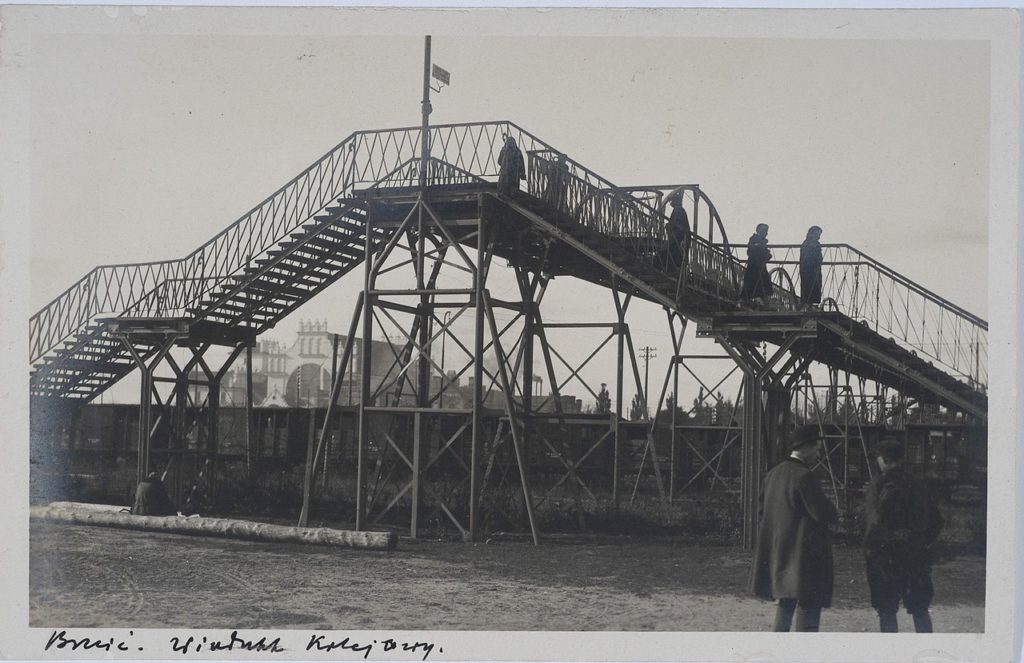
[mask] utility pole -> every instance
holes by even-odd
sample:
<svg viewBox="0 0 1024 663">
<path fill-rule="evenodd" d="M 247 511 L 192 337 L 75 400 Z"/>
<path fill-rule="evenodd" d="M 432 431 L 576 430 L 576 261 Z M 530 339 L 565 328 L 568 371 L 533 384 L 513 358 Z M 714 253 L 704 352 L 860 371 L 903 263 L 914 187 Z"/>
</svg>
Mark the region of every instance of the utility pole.
<svg viewBox="0 0 1024 663">
<path fill-rule="evenodd" d="M 645 416 L 650 417 L 648 397 L 649 389 L 649 360 L 656 357 L 656 349 L 649 346 L 646 346 L 641 349 L 641 357 L 645 363 L 644 392 L 644 396 L 643 400 Z"/>
</svg>

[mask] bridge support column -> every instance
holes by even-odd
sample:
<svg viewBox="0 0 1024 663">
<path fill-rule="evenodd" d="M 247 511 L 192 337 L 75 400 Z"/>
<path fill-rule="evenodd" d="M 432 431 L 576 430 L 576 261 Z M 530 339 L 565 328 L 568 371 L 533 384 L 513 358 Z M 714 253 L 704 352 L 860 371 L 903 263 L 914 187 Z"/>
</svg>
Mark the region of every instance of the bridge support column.
<svg viewBox="0 0 1024 663">
<path fill-rule="evenodd" d="M 766 430 L 775 421 L 765 409 L 765 394 L 780 373 L 773 372 L 774 368 L 800 339 L 812 337 L 814 332 L 802 331 L 790 332 L 775 352 L 769 356 L 761 353 L 756 344 L 733 339 L 724 334 L 713 334 L 714 338 L 733 358 L 743 373 L 743 412 L 741 450 L 741 503 L 743 522 L 741 543 L 745 548 L 750 549 L 754 547 L 758 523 L 758 511 L 763 479 L 768 463 Z M 796 361 L 795 354 L 785 366 L 793 366 Z"/>
<path fill-rule="evenodd" d="M 369 204 L 368 223 L 386 232 L 389 238 L 382 245 L 364 247 L 365 266 L 362 313 L 362 391 L 358 408 L 356 529 L 365 529 L 397 510 L 409 508 L 409 535 L 418 537 L 427 519 L 436 514 L 454 525 L 467 540 L 479 537 L 481 484 L 480 471 L 485 434 L 484 400 L 489 390 L 484 382 L 485 324 L 487 320 L 486 283 L 493 247 L 482 212 L 477 214 L 475 234 L 464 220 L 443 221 L 422 193 L 396 220 L 394 212 Z M 438 344 L 455 344 L 470 360 L 450 381 L 443 366 L 435 361 Z M 414 289 L 390 289 L 377 283 L 383 275 L 410 264 L 415 277 Z M 444 264 L 472 275 L 472 287 L 439 287 Z M 472 351 L 451 330 L 461 316 L 472 311 L 474 326 Z M 463 403 L 454 381 L 471 369 L 471 396 Z M 456 237 L 476 236 L 477 257 L 471 260 Z M 438 318 L 437 310 L 446 310 L 443 320 Z"/>
<path fill-rule="evenodd" d="M 146 351 L 155 346 L 149 343 L 136 345 L 128 333 L 113 334 L 120 339 L 140 370 L 140 393 L 137 468 L 137 482 L 141 481 L 150 472 L 151 437 L 153 432 L 151 428 L 152 402 L 155 390 L 154 379 L 155 370 L 173 346 L 180 335 L 175 332 L 168 332 L 159 339 L 151 356 Z"/>
<path fill-rule="evenodd" d="M 614 441 L 612 471 L 612 501 L 615 506 L 619 505 L 620 462 L 623 445 L 623 396 L 624 380 L 625 346 L 628 334 L 628 327 L 625 320 L 625 315 L 632 297 L 632 293 L 627 293 L 624 298 L 619 291 L 618 281 L 613 275 L 612 282 L 613 287 L 612 291 L 616 312 L 616 324 L 614 328 L 617 350 L 615 394 L 615 405 L 613 413 L 613 429 Z M 631 361 L 635 367 L 635 357 L 631 357 Z"/>
<path fill-rule="evenodd" d="M 661 417 L 661 410 L 666 401 L 669 383 L 674 381 L 673 404 L 670 416 L 670 458 L 674 458 L 675 430 L 675 400 L 678 390 L 678 365 L 676 359 L 680 354 L 682 340 L 688 321 L 672 309 L 666 308 L 665 311 L 667 316 L 673 348 L 673 353 L 658 396 L 654 403 L 653 414 L 651 414 L 646 433 L 645 447 L 634 485 L 631 501 L 636 497 L 643 473 L 646 457 L 650 456 L 658 494 L 663 506 L 667 508 L 671 498 L 670 493 L 666 491 L 658 455 L 656 435 Z M 645 393 L 643 398 L 645 406 L 649 403 L 649 395 Z"/>
<path fill-rule="evenodd" d="M 220 401 L 220 385 L 223 377 L 248 343 L 238 343 L 220 368 L 214 371 L 204 357 L 212 342 L 187 342 L 188 331 L 150 324 L 120 321 L 113 325 L 112 335 L 120 340 L 139 368 L 140 376 L 139 426 L 137 480 L 141 481 L 149 472 L 157 468 L 153 456 L 160 453 L 165 459 L 162 470 L 172 496 L 182 507 L 194 497 L 203 476 L 209 485 L 209 500 L 213 500 L 214 474 L 210 462 L 218 452 L 218 420 Z M 185 456 L 206 457 L 206 463 L 189 476 Z M 179 363 L 170 352 L 176 344 L 186 348 L 192 353 L 187 362 Z M 192 386 L 206 388 L 206 395 L 202 402 L 192 396 Z M 157 375 L 157 370 L 165 363 L 172 370 L 173 376 Z M 190 436 L 195 433 L 195 447 L 191 449 Z M 163 444 L 154 449 L 154 439 L 162 440 Z M 161 391 L 160 385 L 170 385 L 170 389 Z M 201 375 L 194 374 L 197 368 L 201 369 Z"/>
<path fill-rule="evenodd" d="M 483 299 L 485 276 L 490 264 L 486 225 L 481 215 L 477 224 L 476 261 L 474 266 L 472 303 L 474 311 L 472 379 L 471 396 L 472 400 L 471 409 L 472 426 L 471 433 L 470 470 L 469 536 L 472 541 L 477 541 L 480 536 L 480 507 L 482 487 L 480 473 L 483 439 L 485 435 L 483 417 L 484 403 L 483 376 L 484 330 L 485 325 Z"/>
</svg>

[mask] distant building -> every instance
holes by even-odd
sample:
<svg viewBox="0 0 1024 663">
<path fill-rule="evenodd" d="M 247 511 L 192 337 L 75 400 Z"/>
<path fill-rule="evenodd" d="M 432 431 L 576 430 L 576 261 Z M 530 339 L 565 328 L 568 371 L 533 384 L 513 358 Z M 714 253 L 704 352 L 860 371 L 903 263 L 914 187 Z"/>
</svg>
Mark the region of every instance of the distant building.
<svg viewBox="0 0 1024 663">
<path fill-rule="evenodd" d="M 291 344 L 287 345 L 277 340 L 259 340 L 252 352 L 253 403 L 258 406 L 303 407 L 326 407 L 330 396 L 335 338 L 337 338 L 339 363 L 348 337 L 328 332 L 328 322 L 324 321 L 300 321 L 300 328 Z M 343 405 L 358 403 L 360 398 L 362 359 L 362 339 L 356 338 L 338 401 Z M 246 385 L 246 370 L 244 354 L 225 375 L 221 384 L 221 402 L 225 405 L 240 405 L 245 403 Z M 371 358 L 370 387 L 373 391 L 380 387 L 394 361 L 394 355 L 388 342 L 374 340 Z"/>
<path fill-rule="evenodd" d="M 298 332 L 289 346 L 278 340 L 259 340 L 252 352 L 253 403 L 261 407 L 327 407 L 330 397 L 335 338 L 337 342 L 339 363 L 348 337 L 328 332 L 328 322 L 324 321 L 302 321 Z M 445 379 L 432 367 L 430 386 L 434 406 L 449 409 L 468 409 L 472 407 L 473 384 L 472 371 L 461 373 L 448 369 Z M 394 404 L 393 396 L 401 383 L 396 378 L 395 355 L 403 346 L 397 343 L 393 346 L 386 341 L 373 341 L 370 388 L 373 393 L 387 380 L 385 395 L 390 394 L 391 398 L 378 397 L 377 404 Z M 362 340 L 356 337 L 348 369 L 345 374 L 338 400 L 340 405 L 357 405 L 360 400 L 362 357 Z M 244 354 L 225 375 L 221 383 L 221 404 L 228 406 L 245 404 L 246 371 Z M 503 410 L 506 404 L 495 384 L 485 373 L 485 408 Z M 553 397 L 541 395 L 542 379 L 534 375 L 534 407 L 540 406 L 540 411 L 552 412 L 556 410 Z M 561 399 L 563 413 L 577 413 L 583 410 L 581 401 L 573 396 L 562 394 Z M 406 382 L 400 405 L 414 405 L 412 391 Z M 443 396 L 438 396 L 443 383 L 447 386 Z M 497 373 L 497 366 L 488 366 L 488 371 Z"/>
</svg>

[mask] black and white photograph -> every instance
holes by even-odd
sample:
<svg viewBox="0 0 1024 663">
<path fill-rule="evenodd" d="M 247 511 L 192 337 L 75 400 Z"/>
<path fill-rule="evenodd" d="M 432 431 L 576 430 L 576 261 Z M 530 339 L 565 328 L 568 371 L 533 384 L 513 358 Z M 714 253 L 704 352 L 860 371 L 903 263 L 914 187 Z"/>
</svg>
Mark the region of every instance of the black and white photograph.
<svg viewBox="0 0 1024 663">
<path fill-rule="evenodd" d="M 1015 660 L 1020 654 L 1018 587 L 1020 14 L 1012 10 L 467 9 L 187 7 L 182 6 L 0 7 L 5 126 L 0 271 L 4 303 L 4 524 L 10 535 L 3 655 L 24 658 L 435 660 Z"/>
</svg>

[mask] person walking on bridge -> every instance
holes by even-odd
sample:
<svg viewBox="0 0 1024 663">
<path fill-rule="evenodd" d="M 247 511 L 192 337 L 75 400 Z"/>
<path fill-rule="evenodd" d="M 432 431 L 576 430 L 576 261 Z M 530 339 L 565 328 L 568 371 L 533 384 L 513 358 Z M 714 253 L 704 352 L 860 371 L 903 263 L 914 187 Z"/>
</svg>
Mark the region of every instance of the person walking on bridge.
<svg viewBox="0 0 1024 663">
<path fill-rule="evenodd" d="M 676 190 L 669 199 L 672 210 L 668 222 L 669 246 L 669 254 L 672 265 L 679 267 L 680 271 L 684 271 L 688 263 L 691 232 L 688 216 L 683 204 L 682 193 Z"/>
<path fill-rule="evenodd" d="M 923 480 L 908 473 L 903 465 L 905 446 L 896 438 L 884 438 L 875 453 L 881 473 L 869 484 L 865 505 L 865 548 L 866 568 L 872 606 L 877 610 L 881 632 L 898 632 L 897 613 L 901 601 L 912 618 L 917 633 L 930 633 L 933 629 L 929 609 L 934 593 L 931 575 L 932 547 L 942 527 L 942 517 Z"/>
<path fill-rule="evenodd" d="M 498 186 L 500 192 L 508 194 L 519 190 L 519 183 L 526 178 L 526 170 L 523 156 L 513 136 L 505 135 L 505 143 L 500 152 L 498 158 L 499 173 Z"/>
<path fill-rule="evenodd" d="M 805 239 L 800 248 L 799 270 L 800 274 L 800 294 L 802 306 L 808 309 L 821 303 L 822 291 L 822 267 L 823 259 L 820 241 L 822 230 L 819 226 L 814 225 L 809 228 Z"/>
<path fill-rule="evenodd" d="M 762 304 L 772 293 L 773 289 L 767 267 L 772 255 L 768 246 L 767 237 L 769 225 L 762 223 L 756 226 L 756 231 L 749 239 L 747 249 L 747 261 L 740 296 L 741 301 L 762 300 Z"/>
<path fill-rule="evenodd" d="M 819 429 L 814 425 L 805 425 L 797 429 L 791 439 L 790 456 L 774 467 L 765 477 L 762 498 L 762 510 L 753 559 L 750 587 L 753 594 L 761 598 L 778 601 L 773 630 L 777 632 L 789 632 L 796 613 L 795 630 L 800 631 L 819 631 L 821 610 L 830 606 L 833 590 L 833 564 L 829 526 L 837 521 L 837 511 L 822 490 L 812 470 L 821 451 Z"/>
</svg>

